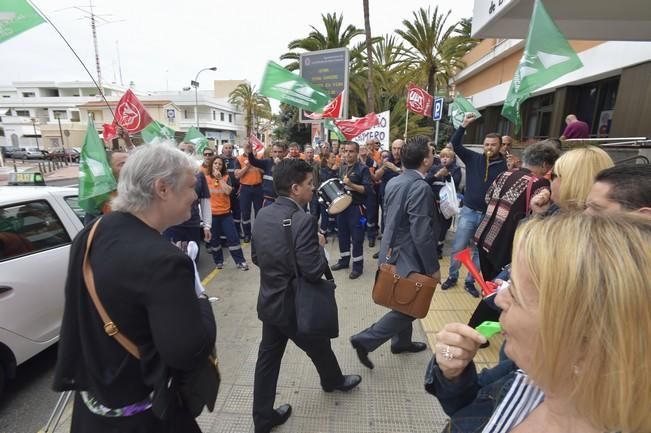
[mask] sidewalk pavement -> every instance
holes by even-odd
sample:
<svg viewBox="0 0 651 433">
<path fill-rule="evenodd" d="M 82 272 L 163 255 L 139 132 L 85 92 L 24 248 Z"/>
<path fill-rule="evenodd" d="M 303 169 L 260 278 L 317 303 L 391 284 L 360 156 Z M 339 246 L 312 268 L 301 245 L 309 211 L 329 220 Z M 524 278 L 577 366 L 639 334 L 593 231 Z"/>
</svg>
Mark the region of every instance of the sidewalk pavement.
<svg viewBox="0 0 651 433">
<path fill-rule="evenodd" d="M 69 165 L 71 166 L 61 168 L 59 169 L 45 174 L 45 178 L 46 182 L 54 180 L 71 179 L 77 179 L 79 176 L 79 165 Z"/>
<path fill-rule="evenodd" d="M 331 342 L 344 374 L 360 374 L 363 379 L 361 385 L 349 392 L 326 393 L 321 390 L 316 370 L 307 356 L 291 342 L 287 346 L 279 377 L 275 406 L 289 402 L 293 408 L 293 414 L 285 424 L 274 429 L 273 433 L 356 433 L 369 432 L 380 433 L 435 432 L 443 430 L 447 418 L 436 399 L 425 392 L 423 386 L 425 369 L 432 355 L 431 350 L 415 354 L 391 354 L 388 342 L 369 355 L 375 365 L 375 370 L 368 370 L 360 364 L 347 338 L 377 321 L 388 310 L 374 304 L 371 299 L 375 262 L 371 257 L 375 251 L 365 247 L 365 272 L 358 280 L 349 280 L 347 270 L 335 272 L 341 336 Z M 222 383 L 214 413 L 205 412 L 197 420 L 204 433 L 253 433 L 252 408 L 254 370 L 261 333 L 261 324 L 257 318 L 256 307 L 259 278 L 258 268 L 251 264 L 250 271 L 239 271 L 228 257 L 223 270 L 215 270 L 204 279 L 209 296 L 218 296 L 222 299 L 213 305 L 218 325 L 218 346 Z M 464 292 L 460 283 L 456 288 L 435 293 L 430 313 L 424 320 L 414 322 L 414 341 L 426 341 L 433 347 L 436 330 L 449 321 L 467 321 L 478 300 Z M 481 349 L 477 359 L 484 367 L 495 363 L 500 342 L 496 339 L 489 349 Z M 333 264 L 339 257 L 336 239 L 330 238 L 327 249 Z M 64 416 L 65 421 L 58 431 L 69 431 L 70 407 Z M 448 258 L 441 261 L 441 272 L 447 276 Z M 250 261 L 250 247 L 244 246 L 245 257 Z"/>
</svg>

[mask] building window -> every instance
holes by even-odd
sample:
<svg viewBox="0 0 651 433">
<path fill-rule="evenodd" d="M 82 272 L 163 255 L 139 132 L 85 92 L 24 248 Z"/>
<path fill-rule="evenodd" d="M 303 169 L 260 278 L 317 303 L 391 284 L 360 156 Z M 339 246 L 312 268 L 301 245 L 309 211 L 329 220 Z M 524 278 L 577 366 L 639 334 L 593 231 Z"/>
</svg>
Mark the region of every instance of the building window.
<svg viewBox="0 0 651 433">
<path fill-rule="evenodd" d="M 223 112 L 221 112 L 220 115 L 220 120 L 223 121 L 224 121 L 224 119 L 225 117 Z"/>
<path fill-rule="evenodd" d="M 70 120 L 73 122 L 80 122 L 80 113 L 77 111 L 72 111 Z"/>
<path fill-rule="evenodd" d="M 29 110 L 15 110 L 16 116 L 23 117 L 30 117 L 30 115 Z"/>
<path fill-rule="evenodd" d="M 52 148 L 56 148 L 60 146 L 60 141 L 58 137 L 52 137 L 48 140 L 50 140 L 50 147 Z"/>
<path fill-rule="evenodd" d="M 36 96 L 35 92 L 24 92 L 23 91 L 22 96 L 26 98 L 30 97 L 34 97 Z"/>
<path fill-rule="evenodd" d="M 228 115 L 229 121 L 228 119 L 229 123 L 231 123 L 233 122 L 232 114 L 230 114 Z"/>
<path fill-rule="evenodd" d="M 188 115 L 187 110 L 185 110 L 183 111 L 184 115 L 184 119 L 188 119 Z"/>
<path fill-rule="evenodd" d="M 214 110 L 212 110 L 212 116 L 213 120 L 216 120 L 216 111 Z"/>
<path fill-rule="evenodd" d="M 53 110 L 53 116 L 55 120 L 58 118 L 62 120 L 67 119 L 68 119 L 68 115 L 66 110 Z"/>
</svg>

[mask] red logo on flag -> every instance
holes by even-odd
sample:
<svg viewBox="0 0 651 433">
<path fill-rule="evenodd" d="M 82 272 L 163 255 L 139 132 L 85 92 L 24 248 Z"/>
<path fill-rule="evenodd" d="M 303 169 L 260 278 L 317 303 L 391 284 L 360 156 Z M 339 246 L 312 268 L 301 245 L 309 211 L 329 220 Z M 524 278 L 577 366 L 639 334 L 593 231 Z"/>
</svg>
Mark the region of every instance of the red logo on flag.
<svg viewBox="0 0 651 433">
<path fill-rule="evenodd" d="M 115 113 L 115 119 L 114 123 L 117 123 L 130 133 L 135 133 L 140 131 L 145 128 L 148 124 L 152 122 L 152 119 L 134 93 L 129 89 L 118 102 Z"/>
<path fill-rule="evenodd" d="M 433 101 L 433 97 L 427 93 L 424 89 L 418 87 L 410 83 L 408 87 L 407 98 L 407 109 L 412 112 L 425 116 L 430 117 L 432 116 Z"/>
<path fill-rule="evenodd" d="M 365 131 L 380 123 L 376 113 L 370 113 L 361 118 L 353 120 L 348 120 L 332 121 L 346 138 L 348 141 Z"/>
<path fill-rule="evenodd" d="M 251 144 L 253 149 L 252 149 L 254 153 L 258 153 L 264 149 L 264 143 L 259 140 L 254 134 L 250 134 L 249 140 Z"/>
<path fill-rule="evenodd" d="M 316 120 L 327 118 L 332 118 L 336 119 L 342 117 L 343 109 L 343 91 L 332 100 L 325 106 L 321 114 L 313 113 L 305 114 L 305 116 L 311 119 Z"/>
</svg>

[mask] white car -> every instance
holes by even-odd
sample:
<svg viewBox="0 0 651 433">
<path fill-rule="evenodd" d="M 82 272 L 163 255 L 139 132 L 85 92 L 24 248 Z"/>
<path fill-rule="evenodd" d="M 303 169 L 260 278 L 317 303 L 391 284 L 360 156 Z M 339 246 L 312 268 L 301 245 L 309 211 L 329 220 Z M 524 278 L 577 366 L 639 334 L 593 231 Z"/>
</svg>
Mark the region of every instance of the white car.
<svg viewBox="0 0 651 433">
<path fill-rule="evenodd" d="M 67 273 L 68 259 L 72 240 L 83 227 L 83 211 L 78 206 L 77 188 L 38 186 L 0 186 L 0 394 L 7 380 L 15 377 L 16 367 L 58 341 L 64 305 L 64 287 Z"/>
</svg>

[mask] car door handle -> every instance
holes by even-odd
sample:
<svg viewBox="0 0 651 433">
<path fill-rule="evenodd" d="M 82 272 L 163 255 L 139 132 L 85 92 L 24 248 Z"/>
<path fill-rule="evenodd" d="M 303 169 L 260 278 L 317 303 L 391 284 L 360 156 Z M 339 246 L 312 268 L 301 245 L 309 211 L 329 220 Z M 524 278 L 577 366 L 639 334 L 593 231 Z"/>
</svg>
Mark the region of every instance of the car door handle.
<svg viewBox="0 0 651 433">
<path fill-rule="evenodd" d="M 0 286 L 0 295 L 6 292 L 9 292 L 13 290 L 13 288 L 9 286 Z"/>
</svg>

